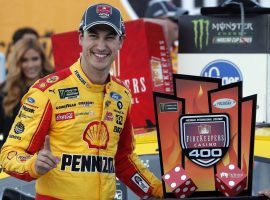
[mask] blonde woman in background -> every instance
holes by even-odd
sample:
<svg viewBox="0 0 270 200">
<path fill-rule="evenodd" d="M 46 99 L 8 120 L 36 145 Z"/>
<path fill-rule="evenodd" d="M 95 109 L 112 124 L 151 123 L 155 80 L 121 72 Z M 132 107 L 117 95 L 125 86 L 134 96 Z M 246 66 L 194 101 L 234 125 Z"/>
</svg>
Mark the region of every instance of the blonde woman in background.
<svg viewBox="0 0 270 200">
<path fill-rule="evenodd" d="M 8 67 L 8 73 L 5 82 L 0 86 L 1 91 L 0 100 L 0 148 L 5 141 L 13 122 L 15 118 L 18 113 L 20 106 L 20 100 L 23 96 L 28 90 L 34 82 L 40 78 L 49 74 L 54 71 L 48 60 L 41 44 L 38 40 L 29 38 L 27 39 L 22 39 L 16 43 L 9 57 L 7 65 Z"/>
</svg>

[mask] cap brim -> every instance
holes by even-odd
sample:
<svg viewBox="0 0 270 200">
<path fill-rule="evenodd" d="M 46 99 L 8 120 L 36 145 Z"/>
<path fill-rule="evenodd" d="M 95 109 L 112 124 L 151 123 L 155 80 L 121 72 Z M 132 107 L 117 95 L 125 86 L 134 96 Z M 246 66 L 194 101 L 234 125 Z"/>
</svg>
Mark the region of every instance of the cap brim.
<svg viewBox="0 0 270 200">
<path fill-rule="evenodd" d="M 107 25 L 113 28 L 120 37 L 122 34 L 122 32 L 113 24 L 107 21 L 97 21 L 92 23 L 91 23 L 87 26 L 83 27 L 83 31 L 85 31 L 92 27 L 96 25 Z"/>
</svg>

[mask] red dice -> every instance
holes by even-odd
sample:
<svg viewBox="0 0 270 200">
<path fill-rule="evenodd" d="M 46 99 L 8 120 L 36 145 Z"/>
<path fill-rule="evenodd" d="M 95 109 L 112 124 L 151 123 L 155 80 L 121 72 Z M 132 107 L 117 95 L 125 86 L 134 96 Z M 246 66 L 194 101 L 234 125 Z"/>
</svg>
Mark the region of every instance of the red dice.
<svg viewBox="0 0 270 200">
<path fill-rule="evenodd" d="M 187 175 L 184 169 L 178 165 L 172 169 L 161 177 L 170 188 L 173 193 L 179 198 L 185 198 L 191 195 L 197 188 L 195 184 L 193 182 Z"/>
<path fill-rule="evenodd" d="M 235 196 L 241 192 L 246 186 L 247 182 L 247 177 L 245 173 L 235 165 L 234 164 L 230 164 L 220 170 L 218 172 L 216 175 L 215 182 L 216 188 L 226 196 Z"/>
</svg>

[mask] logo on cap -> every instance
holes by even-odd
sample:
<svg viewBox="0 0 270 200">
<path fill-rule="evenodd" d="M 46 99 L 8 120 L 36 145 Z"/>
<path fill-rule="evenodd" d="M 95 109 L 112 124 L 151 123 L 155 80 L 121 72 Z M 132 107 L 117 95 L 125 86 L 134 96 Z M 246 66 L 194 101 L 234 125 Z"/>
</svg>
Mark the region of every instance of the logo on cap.
<svg viewBox="0 0 270 200">
<path fill-rule="evenodd" d="M 99 5 L 98 7 L 97 5 L 97 9 L 96 11 L 98 15 L 102 18 L 108 18 L 112 13 L 112 7 L 111 7 L 107 5 Z"/>
</svg>

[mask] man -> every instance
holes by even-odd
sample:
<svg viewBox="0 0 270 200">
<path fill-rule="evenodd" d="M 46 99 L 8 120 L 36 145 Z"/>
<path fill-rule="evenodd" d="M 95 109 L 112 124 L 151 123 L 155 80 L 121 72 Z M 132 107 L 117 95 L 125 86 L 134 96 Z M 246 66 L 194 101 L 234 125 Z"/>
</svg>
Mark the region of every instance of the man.
<svg viewBox="0 0 270 200">
<path fill-rule="evenodd" d="M 188 11 L 178 8 L 169 0 L 153 0 L 149 1 L 148 6 L 145 13 L 145 17 L 148 18 L 152 18 L 165 20 L 167 29 L 166 31 L 166 35 L 168 39 L 168 45 L 170 49 L 172 60 L 173 68 L 173 72 L 176 73 L 177 72 L 177 68 L 178 40 L 178 34 L 179 30 L 178 23 L 178 19 L 181 15 L 185 15 L 188 14 Z"/>
<path fill-rule="evenodd" d="M 269 198 L 267 199 L 270 199 L 270 189 L 266 189 L 258 192 L 259 195 L 263 195 Z"/>
<path fill-rule="evenodd" d="M 130 117 L 131 96 L 130 92 L 121 81 L 109 75 L 110 67 L 123 43 L 125 35 L 125 30 L 119 10 L 107 4 L 98 4 L 89 7 L 83 15 L 79 30 L 79 42 L 82 47 L 81 57 L 71 67 L 46 77 L 36 82 L 22 100 L 22 106 L 10 132 L 9 137 L 2 149 L 1 156 L 2 165 L 5 172 L 18 178 L 29 181 L 37 178 L 36 185 L 37 199 L 113 199 L 116 187 L 115 180 L 115 175 L 134 191 L 140 198 L 159 197 L 163 195 L 161 182 L 144 166 L 133 152 L 134 148 L 133 130 Z M 137 183 L 138 178 L 143 184 Z"/>
</svg>

